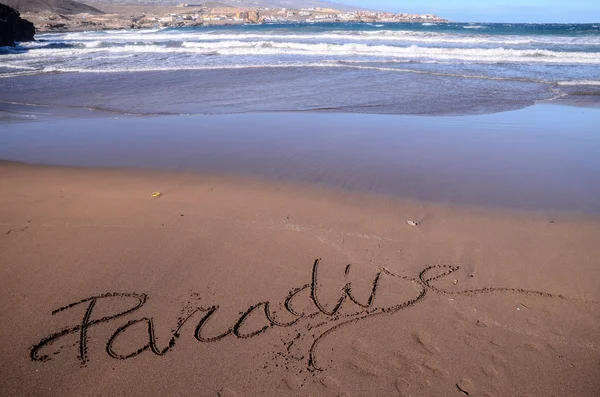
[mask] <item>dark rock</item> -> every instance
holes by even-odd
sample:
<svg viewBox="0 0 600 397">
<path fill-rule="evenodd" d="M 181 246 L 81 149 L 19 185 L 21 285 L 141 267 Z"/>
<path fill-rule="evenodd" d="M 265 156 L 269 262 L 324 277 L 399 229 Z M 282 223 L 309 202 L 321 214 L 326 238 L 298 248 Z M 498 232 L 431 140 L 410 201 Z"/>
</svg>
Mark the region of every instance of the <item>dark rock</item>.
<svg viewBox="0 0 600 397">
<path fill-rule="evenodd" d="M 43 25 L 43 28 L 46 30 L 57 31 L 61 31 L 66 29 L 67 27 L 67 25 L 63 23 L 53 23 L 51 24 L 47 24 Z"/>
<path fill-rule="evenodd" d="M 10 7 L 0 3 L 0 46 L 14 46 L 16 42 L 34 41 L 35 29 L 33 23 L 21 18 L 19 12 Z"/>
<path fill-rule="evenodd" d="M 38 13 L 41 12 L 50 12 L 58 14 L 66 14 L 70 15 L 82 13 L 99 14 L 103 14 L 102 11 L 94 7 L 72 0 L 2 0 L 2 3 L 6 4 L 14 8 L 23 13 L 28 12 Z"/>
</svg>

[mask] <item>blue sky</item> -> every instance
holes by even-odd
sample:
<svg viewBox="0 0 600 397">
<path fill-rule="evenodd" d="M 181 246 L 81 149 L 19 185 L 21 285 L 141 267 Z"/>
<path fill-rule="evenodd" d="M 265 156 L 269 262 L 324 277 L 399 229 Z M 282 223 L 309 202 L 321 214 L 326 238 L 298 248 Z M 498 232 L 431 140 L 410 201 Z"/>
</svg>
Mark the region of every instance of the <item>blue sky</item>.
<svg viewBox="0 0 600 397">
<path fill-rule="evenodd" d="M 380 9 L 398 12 L 431 13 L 456 21 L 499 22 L 589 22 L 596 23 L 600 22 L 600 0 L 466 0 L 336 0 L 341 3 L 376 9 Z"/>
</svg>

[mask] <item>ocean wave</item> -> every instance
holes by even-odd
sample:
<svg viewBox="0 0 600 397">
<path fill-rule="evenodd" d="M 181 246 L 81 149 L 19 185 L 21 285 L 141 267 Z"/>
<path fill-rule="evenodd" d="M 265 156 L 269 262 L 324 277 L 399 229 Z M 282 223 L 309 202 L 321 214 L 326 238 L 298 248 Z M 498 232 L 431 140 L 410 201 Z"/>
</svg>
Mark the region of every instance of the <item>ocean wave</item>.
<svg viewBox="0 0 600 397">
<path fill-rule="evenodd" d="M 572 52 L 563 52 L 538 49 L 520 50 L 500 47 L 496 48 L 457 48 L 408 46 L 372 45 L 357 43 L 338 44 L 265 41 L 246 41 L 231 40 L 214 42 L 184 42 L 179 45 L 171 45 L 147 43 L 129 44 L 118 46 L 104 46 L 96 43 L 90 48 L 64 48 L 33 50 L 25 54 L 13 55 L 17 57 L 88 56 L 102 52 L 117 53 L 168 53 L 213 54 L 236 56 L 240 55 L 251 56 L 261 56 L 294 55 L 306 57 L 317 56 L 391 58 L 416 59 L 449 60 L 491 63 L 542 63 L 565 64 L 600 64 L 600 53 Z"/>
<path fill-rule="evenodd" d="M 302 62 L 249 64 L 245 63 L 212 65 L 195 65 L 176 63 L 167 64 L 159 62 L 136 64 L 117 63 L 97 65 L 96 67 L 81 67 L 56 65 L 48 66 L 34 70 L 21 70 L 13 72 L 0 73 L 0 78 L 4 78 L 61 73 L 101 73 L 112 74 L 116 73 L 198 71 L 235 70 L 266 69 L 287 69 L 291 68 L 304 69 L 316 68 L 327 69 L 344 69 L 391 73 L 404 73 L 454 78 L 543 84 L 572 85 L 600 85 L 600 81 L 590 80 L 554 82 L 550 80 L 537 78 L 492 76 L 488 75 L 406 68 L 390 66 L 372 65 L 366 62 L 352 61 L 322 61 L 320 62 Z"/>
<path fill-rule="evenodd" d="M 0 46 L 0 55 L 11 54 L 21 54 L 23 53 L 27 50 L 21 46 L 14 47 L 4 46 Z"/>
<path fill-rule="evenodd" d="M 0 79 L 7 78 L 19 77 L 28 76 L 32 76 L 41 74 L 45 73 L 45 72 L 38 70 L 32 70 L 34 71 L 26 70 L 28 71 L 8 72 L 0 73 Z"/>
<path fill-rule="evenodd" d="M 561 81 L 557 82 L 558 85 L 567 86 L 583 86 L 587 85 L 600 86 L 600 80 L 574 80 L 572 81 Z"/>
<path fill-rule="evenodd" d="M 33 70 L 37 70 L 38 68 L 33 67 L 25 65 L 18 64 L 14 64 L 7 62 L 0 62 L 0 68 L 14 69 Z"/>
<path fill-rule="evenodd" d="M 284 40 L 317 41 L 322 40 L 369 41 L 390 41 L 434 43 L 455 43 L 511 45 L 596 45 L 600 46 L 600 36 L 528 36 L 510 37 L 499 35 L 467 34 L 401 30 L 352 31 L 346 30 L 340 30 L 323 33 L 314 33 L 306 34 L 273 32 L 255 33 L 242 32 L 238 33 L 231 33 L 197 31 L 189 30 L 183 31 L 147 30 L 131 30 L 117 33 L 89 32 L 80 32 L 61 34 L 39 35 L 53 41 L 78 42 L 97 41 L 114 42 L 119 43 L 137 41 L 208 41 L 231 40 Z"/>
<path fill-rule="evenodd" d="M 538 26 L 515 25 L 514 30 L 501 25 L 470 24 L 470 28 L 487 25 L 487 30 L 461 29 L 465 24 L 452 24 L 426 28 L 422 24 L 373 26 L 336 24 L 332 26 L 323 25 L 316 28 L 307 25 L 203 28 L 182 28 L 40 34 L 36 42 L 26 43 L 0 54 L 0 77 L 18 79 L 29 75 L 53 73 L 103 73 L 158 72 L 234 69 L 299 68 L 298 73 L 315 73 L 310 68 L 345 68 L 369 76 L 379 73 L 415 73 L 447 77 L 547 83 L 550 90 L 569 91 L 568 85 L 598 85 L 597 71 L 600 64 L 600 35 L 583 30 L 581 34 L 569 33 L 565 27 L 544 26 L 540 34 Z"/>
<path fill-rule="evenodd" d="M 167 66 L 148 66 L 141 68 L 114 67 L 110 68 L 85 68 L 52 66 L 46 67 L 30 74 L 73 73 L 108 73 L 155 72 L 193 71 L 228 70 L 261 69 L 310 68 L 328 68 L 349 69 L 396 73 L 406 73 L 468 79 L 493 80 L 500 81 L 516 81 L 530 83 L 550 84 L 553 82 L 542 80 L 522 78 L 498 77 L 490 76 L 440 72 L 410 69 L 371 66 L 349 65 L 331 62 L 312 62 L 314 63 L 264 64 L 256 65 L 238 64 L 211 66 L 183 66 L 179 65 Z"/>
</svg>

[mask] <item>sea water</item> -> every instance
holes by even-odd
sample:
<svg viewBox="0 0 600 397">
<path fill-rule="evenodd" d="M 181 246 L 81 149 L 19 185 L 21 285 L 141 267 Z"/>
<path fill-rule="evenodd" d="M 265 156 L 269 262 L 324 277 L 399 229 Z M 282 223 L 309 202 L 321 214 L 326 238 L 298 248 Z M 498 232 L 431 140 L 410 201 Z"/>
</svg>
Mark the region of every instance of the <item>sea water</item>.
<svg viewBox="0 0 600 397">
<path fill-rule="evenodd" d="M 522 108 L 540 101 L 576 97 L 592 104 L 600 102 L 600 24 L 593 24 L 379 23 L 304 23 L 198 27 L 37 34 L 36 42 L 0 49 L 0 100 L 62 106 L 83 106 L 137 114 L 202 114 L 268 111 L 323 111 L 404 114 L 475 114 Z"/>
</svg>

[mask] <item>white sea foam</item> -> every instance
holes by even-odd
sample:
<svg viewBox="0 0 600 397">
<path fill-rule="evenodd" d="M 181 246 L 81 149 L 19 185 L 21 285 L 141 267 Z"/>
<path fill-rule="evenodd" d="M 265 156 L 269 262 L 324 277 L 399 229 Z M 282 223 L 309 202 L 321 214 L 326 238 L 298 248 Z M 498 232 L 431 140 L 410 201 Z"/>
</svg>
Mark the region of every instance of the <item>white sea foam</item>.
<svg viewBox="0 0 600 397">
<path fill-rule="evenodd" d="M 324 40 L 367 41 L 391 41 L 437 43 L 499 44 L 510 45 L 544 44 L 587 45 L 600 45 L 600 37 L 594 36 L 529 36 L 509 37 L 501 35 L 466 34 L 457 34 L 434 32 L 398 31 L 387 30 L 365 31 L 335 31 L 324 33 L 299 34 L 295 33 L 283 34 L 276 32 L 252 33 L 244 32 L 232 33 L 186 31 L 182 32 L 174 31 L 155 31 L 134 30 L 118 32 L 77 32 L 73 33 L 40 35 L 40 38 L 46 38 L 52 41 L 80 42 L 95 41 L 113 42 L 118 43 L 122 42 L 149 41 L 157 42 L 162 41 L 207 41 L 230 40 L 270 40 L 315 41 Z M 473 25 L 468 28 L 477 28 Z"/>
<path fill-rule="evenodd" d="M 49 66 L 33 71 L 24 71 L 0 74 L 0 77 L 15 77 L 27 75 L 59 73 L 109 73 L 152 72 L 195 71 L 226 70 L 299 68 L 348 69 L 372 71 L 377 72 L 402 73 L 471 79 L 539 83 L 551 84 L 552 81 L 541 79 L 491 76 L 476 74 L 467 74 L 392 67 L 372 66 L 368 64 L 345 62 L 341 63 L 328 61 L 322 62 L 294 63 L 278 63 L 248 64 L 247 63 L 222 65 L 187 65 L 178 63 L 172 64 L 157 63 L 140 65 L 132 65 L 128 67 L 121 63 L 102 68 L 95 67 Z"/>
<path fill-rule="evenodd" d="M 0 79 L 5 78 L 18 77 L 34 75 L 38 75 L 42 73 L 41 71 L 37 70 L 35 71 L 24 71 L 14 72 L 0 73 Z"/>
<path fill-rule="evenodd" d="M 18 63 L 0 62 L 0 68 L 18 69 L 33 70 L 37 70 L 37 68 L 24 65 Z"/>
<path fill-rule="evenodd" d="M 568 80 L 571 75 L 582 80 L 595 81 L 592 69 L 600 65 L 600 35 L 540 35 L 518 36 L 464 31 L 460 32 L 375 30 L 330 30 L 322 32 L 281 29 L 236 30 L 216 29 L 212 31 L 204 29 L 155 29 L 151 30 L 135 30 L 41 34 L 37 42 L 25 44 L 15 51 L 9 51 L 0 55 L 0 65 L 5 67 L 9 73 L 24 71 L 35 73 L 66 72 L 94 72 L 184 70 L 197 70 L 231 68 L 290 67 L 351 67 L 356 69 L 450 75 L 513 80 L 517 78 L 527 81 L 541 77 L 549 82 L 565 80 L 565 84 L 576 84 Z M 410 65 L 411 71 L 399 69 L 403 64 Z M 461 73 L 462 65 L 470 65 L 468 71 Z M 561 65 L 567 65 L 573 73 L 566 69 Z M 491 65 L 502 64 L 501 69 Z"/>
<path fill-rule="evenodd" d="M 583 86 L 587 85 L 596 86 L 600 86 L 600 80 L 575 80 L 571 81 L 561 81 L 557 83 L 558 85 L 567 86 Z"/>
<path fill-rule="evenodd" d="M 222 70 L 257 69 L 308 68 L 330 68 L 349 69 L 379 71 L 395 73 L 411 73 L 415 74 L 472 79 L 506 81 L 518 81 L 532 83 L 550 83 L 552 82 L 541 80 L 525 79 L 487 76 L 483 75 L 472 75 L 456 73 L 435 72 L 411 69 L 392 68 L 369 66 L 346 65 L 327 62 L 312 62 L 314 63 L 265 64 L 255 65 L 239 64 L 212 66 L 148 66 L 142 69 L 134 69 L 119 67 L 107 69 L 82 68 L 64 67 L 47 67 L 37 72 L 38 74 L 55 73 L 116 73 L 139 72 L 158 72 L 181 71 Z"/>
<path fill-rule="evenodd" d="M 168 46 L 161 44 L 133 44 L 103 47 L 94 42 L 92 48 L 59 48 L 32 50 L 25 54 L 8 54 L 5 58 L 16 57 L 83 56 L 94 56 L 99 53 L 176 53 L 263 56 L 273 55 L 297 55 L 306 57 L 321 56 L 391 58 L 469 61 L 473 62 L 502 63 L 513 62 L 524 63 L 587 64 L 600 64 L 600 53 L 572 52 L 564 52 L 536 49 L 485 48 L 457 48 L 408 46 L 370 45 L 358 43 L 337 44 L 264 41 L 249 41 L 230 40 L 213 42 L 184 42 L 179 46 Z"/>
</svg>

